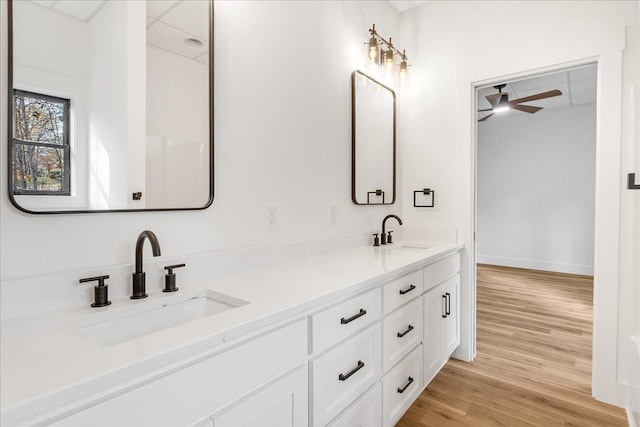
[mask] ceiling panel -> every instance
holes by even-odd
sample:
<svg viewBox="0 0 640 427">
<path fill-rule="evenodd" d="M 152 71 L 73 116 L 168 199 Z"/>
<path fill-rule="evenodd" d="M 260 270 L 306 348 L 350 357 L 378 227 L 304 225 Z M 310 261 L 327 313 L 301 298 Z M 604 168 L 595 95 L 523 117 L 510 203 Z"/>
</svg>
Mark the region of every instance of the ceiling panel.
<svg viewBox="0 0 640 427">
<path fill-rule="evenodd" d="M 193 38 L 191 35 L 161 22 L 157 22 L 148 28 L 147 33 L 147 43 L 154 46 L 161 48 L 191 59 L 194 59 L 208 52 L 208 42 L 203 42 L 200 46 L 186 41 Z"/>
<path fill-rule="evenodd" d="M 81 1 L 75 0 L 59 0 L 54 2 L 52 8 L 57 11 L 74 17 L 87 22 L 106 2 L 106 0 L 85 0 Z"/>
<path fill-rule="evenodd" d="M 164 15 L 159 20 L 166 24 L 179 29 L 196 37 L 204 41 L 209 41 L 209 2 L 198 0 L 183 0 Z"/>
</svg>

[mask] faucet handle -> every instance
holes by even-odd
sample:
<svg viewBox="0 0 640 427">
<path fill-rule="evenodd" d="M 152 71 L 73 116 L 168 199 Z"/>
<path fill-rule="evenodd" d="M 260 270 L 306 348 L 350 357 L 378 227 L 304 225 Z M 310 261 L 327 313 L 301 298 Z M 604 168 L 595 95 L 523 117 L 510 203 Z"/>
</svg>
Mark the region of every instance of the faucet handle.
<svg viewBox="0 0 640 427">
<path fill-rule="evenodd" d="M 380 246 L 380 241 L 378 235 L 379 235 L 378 233 L 374 233 L 373 235 L 374 237 L 374 241 L 373 246 Z"/>
<path fill-rule="evenodd" d="M 393 231 L 392 230 L 387 232 L 387 244 L 389 244 L 393 243 L 392 239 L 392 235 L 391 234 Z"/>
<path fill-rule="evenodd" d="M 178 290 L 176 286 L 176 275 L 173 271 L 173 269 L 184 267 L 187 265 L 183 262 L 182 264 L 178 264 L 166 266 L 163 268 L 168 271 L 165 277 L 165 287 L 162 292 L 174 292 Z"/>
<path fill-rule="evenodd" d="M 103 307 L 111 304 L 111 301 L 108 300 L 108 285 L 105 284 L 105 280 L 109 278 L 109 275 L 99 276 L 79 279 L 80 283 L 92 282 L 93 281 L 98 281 L 98 284 L 94 288 L 94 301 L 91 305 L 91 307 Z"/>
</svg>

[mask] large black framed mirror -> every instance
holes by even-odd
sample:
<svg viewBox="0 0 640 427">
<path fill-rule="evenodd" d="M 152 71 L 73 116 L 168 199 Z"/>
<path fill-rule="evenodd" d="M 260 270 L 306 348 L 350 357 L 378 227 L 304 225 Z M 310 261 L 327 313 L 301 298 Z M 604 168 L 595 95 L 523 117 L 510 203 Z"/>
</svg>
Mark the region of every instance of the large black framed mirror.
<svg viewBox="0 0 640 427">
<path fill-rule="evenodd" d="M 78 213 L 205 209 L 213 202 L 213 0 L 84 0 L 64 1 L 7 0 L 8 20 L 8 194 L 14 206 L 27 213 Z"/>
<path fill-rule="evenodd" d="M 357 69 L 352 74 L 351 79 L 352 101 L 352 199 L 355 204 L 362 205 L 387 205 L 395 203 L 396 192 L 396 95 L 392 89 Z"/>
</svg>

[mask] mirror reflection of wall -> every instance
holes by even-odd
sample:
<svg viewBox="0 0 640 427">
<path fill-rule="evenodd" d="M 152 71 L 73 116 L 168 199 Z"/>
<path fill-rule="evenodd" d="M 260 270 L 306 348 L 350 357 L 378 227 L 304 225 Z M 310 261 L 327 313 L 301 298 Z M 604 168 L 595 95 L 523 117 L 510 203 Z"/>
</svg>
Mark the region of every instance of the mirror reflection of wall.
<svg viewBox="0 0 640 427">
<path fill-rule="evenodd" d="M 352 75 L 352 121 L 353 131 L 352 138 L 353 158 L 352 165 L 353 169 L 352 198 L 355 204 L 393 204 L 395 200 L 395 95 L 394 91 L 359 71 L 355 71 Z"/>
<path fill-rule="evenodd" d="M 168 0 L 160 2 L 98 1 L 51 2 L 47 3 L 26 1 L 13 1 L 13 88 L 39 95 L 69 100 L 68 125 L 52 124 L 47 134 L 34 118 L 43 116 L 42 100 L 34 114 L 35 104 L 22 109 L 23 128 L 28 130 L 28 141 L 24 143 L 25 132 L 14 134 L 12 154 L 13 198 L 21 208 L 35 212 L 186 208 L 208 207 L 212 194 L 211 181 L 210 100 L 209 81 L 210 3 L 206 1 Z M 56 146 L 51 134 L 65 134 L 68 148 Z"/>
</svg>

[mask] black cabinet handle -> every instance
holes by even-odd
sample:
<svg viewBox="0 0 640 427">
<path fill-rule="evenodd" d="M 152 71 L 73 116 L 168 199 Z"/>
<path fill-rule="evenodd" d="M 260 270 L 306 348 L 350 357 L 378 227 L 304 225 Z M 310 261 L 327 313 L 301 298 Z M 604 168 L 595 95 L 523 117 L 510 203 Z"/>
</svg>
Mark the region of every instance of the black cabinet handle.
<svg viewBox="0 0 640 427">
<path fill-rule="evenodd" d="M 407 382 L 403 387 L 399 387 L 397 388 L 397 392 L 401 394 L 411 385 L 414 380 L 413 378 L 409 376 Z"/>
<path fill-rule="evenodd" d="M 446 318 L 447 316 L 446 305 L 447 307 L 447 299 L 446 294 L 444 294 L 442 295 L 443 301 L 443 311 L 442 318 Z"/>
<path fill-rule="evenodd" d="M 450 308 L 451 310 L 451 303 L 450 305 L 451 300 L 451 296 L 449 292 L 445 293 L 445 294 L 447 298 L 446 299 L 447 304 L 446 313 L 447 316 L 451 314 Z"/>
<path fill-rule="evenodd" d="M 360 317 L 364 316 L 367 313 L 366 310 L 362 309 L 360 309 L 358 314 L 355 315 L 347 319 L 343 318 L 341 318 L 341 324 L 347 324 L 355 320 Z"/>
<path fill-rule="evenodd" d="M 403 337 L 414 329 L 414 327 L 413 326 L 409 324 L 407 330 L 401 333 L 399 332 L 398 331 L 397 336 L 398 338 L 402 338 Z"/>
<path fill-rule="evenodd" d="M 412 284 L 408 288 L 404 290 L 400 290 L 399 293 L 400 295 L 404 295 L 416 289 L 416 286 Z"/>
<path fill-rule="evenodd" d="M 346 380 L 366 365 L 360 360 L 359 360 L 356 367 L 352 370 L 346 374 L 339 374 L 339 379 L 340 381 L 344 381 Z"/>
</svg>

